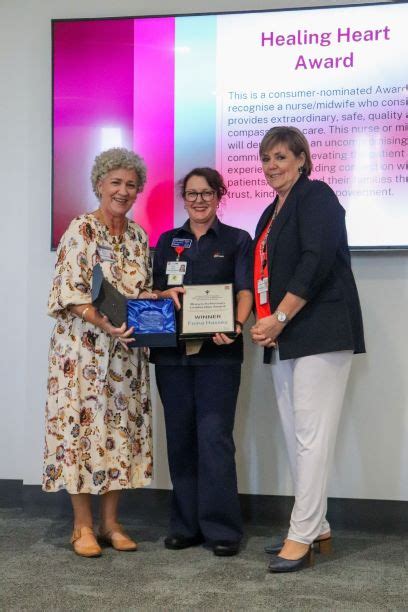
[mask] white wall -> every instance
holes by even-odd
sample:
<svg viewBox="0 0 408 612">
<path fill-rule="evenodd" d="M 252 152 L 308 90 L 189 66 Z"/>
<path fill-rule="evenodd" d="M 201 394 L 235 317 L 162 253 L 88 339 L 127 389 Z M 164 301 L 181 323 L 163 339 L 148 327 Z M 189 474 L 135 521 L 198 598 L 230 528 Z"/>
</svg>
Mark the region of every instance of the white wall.
<svg viewBox="0 0 408 612">
<path fill-rule="evenodd" d="M 312 2 L 221 0 L 210 3 L 200 0 L 196 2 L 157 0 L 148 4 L 139 0 L 36 0 L 0 0 L 0 160 L 2 195 L 1 216 L 1 280 L 3 289 L 0 304 L 2 360 L 0 374 L 0 478 L 23 479 L 26 484 L 39 484 L 42 464 L 43 424 L 48 340 L 52 322 L 44 315 L 55 256 L 49 249 L 50 235 L 51 53 L 50 19 L 55 18 L 199 12 L 328 5 L 340 2 Z M 359 254 L 352 258 L 363 307 L 369 355 L 356 357 L 340 429 L 330 493 L 334 496 L 346 497 L 408 500 L 407 340 L 408 254 Z M 284 446 L 276 412 L 268 371 L 261 363 L 260 352 L 247 342 L 247 352 L 236 425 L 237 458 L 241 493 L 286 494 L 291 492 Z M 156 461 L 155 487 L 169 488 L 162 414 L 154 389 Z"/>
</svg>

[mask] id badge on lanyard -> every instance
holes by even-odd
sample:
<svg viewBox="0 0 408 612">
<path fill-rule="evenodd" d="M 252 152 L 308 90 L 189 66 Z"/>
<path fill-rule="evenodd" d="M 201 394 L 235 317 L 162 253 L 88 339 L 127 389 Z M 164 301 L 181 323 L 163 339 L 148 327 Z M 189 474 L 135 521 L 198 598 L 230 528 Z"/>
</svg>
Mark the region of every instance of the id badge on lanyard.
<svg viewBox="0 0 408 612">
<path fill-rule="evenodd" d="M 192 239 L 175 238 L 172 241 L 171 245 L 174 249 L 177 255 L 176 260 L 174 261 L 168 261 L 166 266 L 167 282 L 168 286 L 173 286 L 182 285 L 184 281 L 184 276 L 187 269 L 187 261 L 180 260 L 180 256 L 186 248 L 190 248 L 192 243 Z"/>
<path fill-rule="evenodd" d="M 259 279 L 257 285 L 257 291 L 259 295 L 259 301 L 260 305 L 265 305 L 268 301 L 268 277 L 264 277 L 264 278 Z"/>
<path fill-rule="evenodd" d="M 166 273 L 168 277 L 168 285 L 182 285 L 184 280 L 184 276 L 186 272 L 187 266 L 187 262 L 178 260 L 174 261 L 168 261 L 166 267 Z"/>
<path fill-rule="evenodd" d="M 263 274 L 268 274 L 267 263 L 267 242 L 268 236 L 275 218 L 276 218 L 275 212 L 274 212 L 263 239 L 259 249 L 260 261 L 261 273 L 261 277 L 258 281 L 257 286 L 257 292 L 259 295 L 259 304 L 264 305 L 268 303 L 268 288 L 269 290 L 268 276 Z"/>
</svg>

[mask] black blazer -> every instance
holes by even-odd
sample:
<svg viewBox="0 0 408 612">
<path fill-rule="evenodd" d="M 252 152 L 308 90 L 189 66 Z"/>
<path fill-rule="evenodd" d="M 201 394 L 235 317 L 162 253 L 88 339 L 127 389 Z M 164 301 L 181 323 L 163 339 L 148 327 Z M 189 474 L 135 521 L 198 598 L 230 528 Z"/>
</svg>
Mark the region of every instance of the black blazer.
<svg viewBox="0 0 408 612">
<path fill-rule="evenodd" d="M 267 245 L 269 280 L 269 300 L 272 313 L 276 309 L 286 293 L 290 292 L 307 300 L 307 304 L 286 326 L 278 339 L 280 359 L 287 359 L 333 351 L 352 350 L 356 353 L 365 352 L 362 318 L 358 294 L 351 267 L 345 222 L 345 212 L 334 192 L 326 183 L 301 176 L 291 190 L 268 235 Z M 257 225 L 254 242 L 255 249 L 260 235 L 270 219 L 276 204 L 276 200 L 266 208 Z M 271 349 L 265 349 L 264 361 L 270 361 Z"/>
</svg>

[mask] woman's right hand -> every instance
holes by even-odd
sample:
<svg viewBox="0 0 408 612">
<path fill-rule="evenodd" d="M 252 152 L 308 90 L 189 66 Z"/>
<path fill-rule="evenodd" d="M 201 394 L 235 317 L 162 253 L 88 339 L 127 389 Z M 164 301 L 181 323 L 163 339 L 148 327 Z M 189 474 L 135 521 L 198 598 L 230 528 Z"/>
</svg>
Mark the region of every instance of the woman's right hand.
<svg viewBox="0 0 408 612">
<path fill-rule="evenodd" d="M 276 345 L 276 339 L 284 327 L 273 315 L 261 319 L 257 319 L 255 324 L 250 328 L 250 332 L 253 343 L 265 348 L 274 348 Z"/>
<path fill-rule="evenodd" d="M 163 291 L 157 292 L 158 297 L 161 298 L 171 298 L 173 301 L 175 305 L 177 310 L 180 310 L 181 306 L 181 304 L 179 298 L 179 294 L 184 294 L 185 290 L 183 286 L 179 286 L 177 287 L 173 287 Z"/>
<path fill-rule="evenodd" d="M 132 335 L 134 331 L 134 327 L 126 328 L 126 323 L 124 323 L 119 327 L 114 327 L 106 315 L 102 315 L 102 320 L 100 324 L 101 329 L 111 336 L 117 339 L 123 348 L 127 351 L 129 351 L 129 345 L 133 340 Z"/>
</svg>

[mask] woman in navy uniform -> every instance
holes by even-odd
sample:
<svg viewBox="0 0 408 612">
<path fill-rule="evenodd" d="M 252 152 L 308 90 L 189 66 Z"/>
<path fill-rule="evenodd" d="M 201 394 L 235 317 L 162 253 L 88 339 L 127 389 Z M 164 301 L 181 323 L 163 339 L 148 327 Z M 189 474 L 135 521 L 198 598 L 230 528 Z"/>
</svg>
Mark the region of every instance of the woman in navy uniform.
<svg viewBox="0 0 408 612">
<path fill-rule="evenodd" d="M 278 407 L 284 431 L 295 492 L 295 499 L 287 540 L 275 547 L 267 547 L 266 551 L 279 553 L 270 560 L 269 572 L 295 571 L 311 562 L 312 546 L 328 549 L 332 532 L 326 518 L 328 473 L 334 450 L 338 424 L 353 354 L 365 352 L 360 303 L 351 267 L 345 222 L 345 212 L 331 188 L 325 182 L 309 179 L 312 164 L 308 141 L 297 128 L 281 126 L 270 129 L 260 144 L 260 155 L 266 180 L 277 193 L 275 200 L 264 211 L 256 229 L 254 256 L 256 323 L 251 330 L 253 340 L 265 348 L 265 361 L 269 362 L 273 346 L 276 360 L 271 367 Z"/>
<path fill-rule="evenodd" d="M 252 278 L 251 237 L 246 231 L 221 223 L 217 217 L 217 207 L 227 191 L 220 173 L 210 168 L 195 168 L 181 182 L 181 191 L 188 218 L 182 227 L 163 233 L 159 239 L 154 259 L 153 276 L 154 291 L 161 297 L 172 297 L 177 308 L 181 307 L 179 297 L 185 291 L 181 285 L 233 283 L 236 302 L 235 340 L 220 332 L 201 343 L 193 342 L 180 342 L 177 348 L 151 349 L 151 361 L 155 364 L 157 385 L 164 408 L 169 464 L 173 488 L 169 535 L 165 539 L 165 546 L 170 549 L 181 549 L 206 542 L 217 556 L 229 556 L 237 553 L 242 535 L 242 523 L 237 488 L 233 428 L 243 355 L 242 329 L 252 309 Z"/>
</svg>

